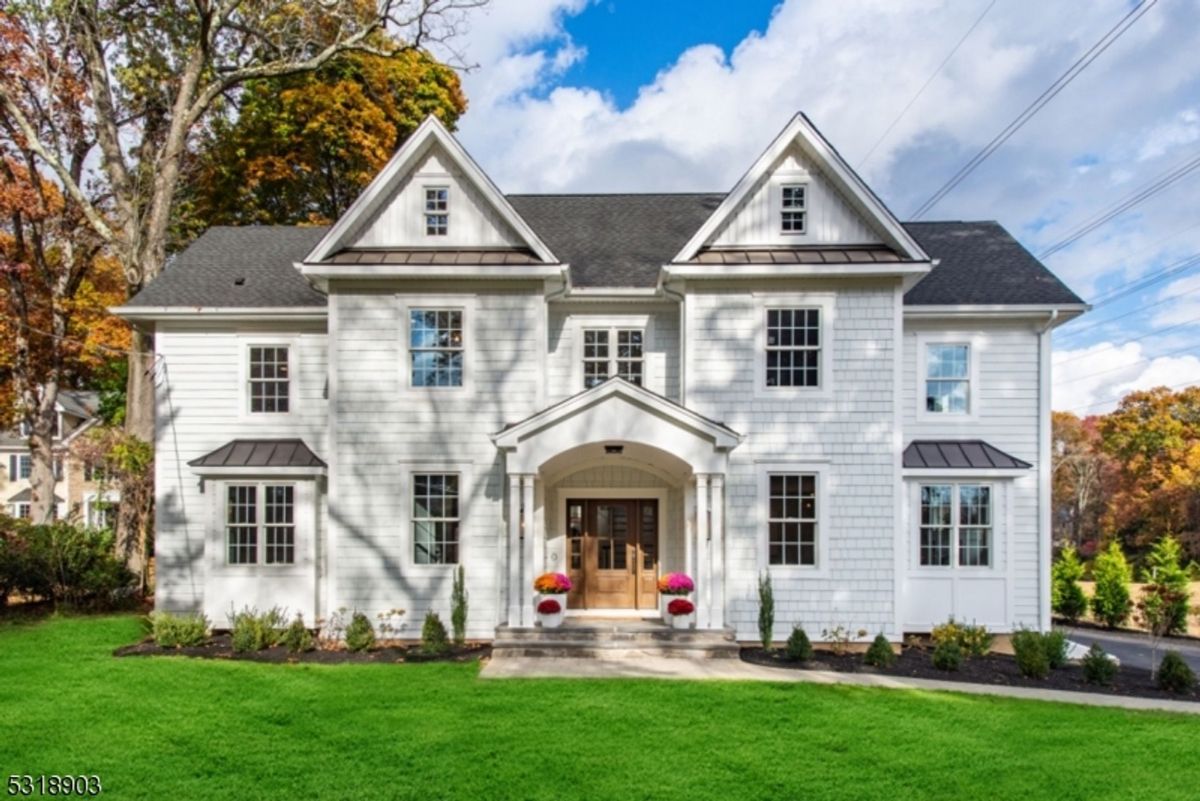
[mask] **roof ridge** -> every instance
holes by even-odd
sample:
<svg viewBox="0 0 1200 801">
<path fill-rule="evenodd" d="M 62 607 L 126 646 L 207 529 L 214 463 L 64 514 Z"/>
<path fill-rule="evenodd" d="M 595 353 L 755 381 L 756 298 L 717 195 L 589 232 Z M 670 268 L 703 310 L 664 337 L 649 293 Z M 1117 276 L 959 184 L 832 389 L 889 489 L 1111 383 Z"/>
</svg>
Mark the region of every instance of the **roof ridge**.
<svg viewBox="0 0 1200 801">
<path fill-rule="evenodd" d="M 505 195 L 506 198 L 519 197 L 571 197 L 575 198 L 590 197 L 662 197 L 666 196 L 683 197 L 696 197 L 725 196 L 729 192 L 717 191 L 690 192 L 651 191 L 645 192 L 581 192 L 509 193 Z"/>
</svg>

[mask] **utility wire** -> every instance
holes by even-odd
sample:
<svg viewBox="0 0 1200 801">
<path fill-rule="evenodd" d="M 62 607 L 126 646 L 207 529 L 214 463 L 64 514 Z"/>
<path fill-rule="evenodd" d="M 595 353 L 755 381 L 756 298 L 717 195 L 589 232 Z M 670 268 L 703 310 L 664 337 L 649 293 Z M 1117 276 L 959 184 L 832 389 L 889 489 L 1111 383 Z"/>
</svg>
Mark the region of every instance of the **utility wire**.
<svg viewBox="0 0 1200 801">
<path fill-rule="evenodd" d="M 951 50 L 899 113 L 887 127 L 871 147 L 859 163 L 858 168 L 861 170 L 867 164 L 878 147 L 884 142 L 895 127 L 905 116 L 933 81 L 937 77 L 995 5 L 998 0 L 992 0 L 979 16 L 965 32 Z"/>
<path fill-rule="evenodd" d="M 1098 296 L 1091 304 L 1093 309 L 1109 304 L 1118 299 L 1185 272 L 1200 263 L 1200 252 L 1190 255 L 1132 282 L 1120 286 Z"/>
<path fill-rule="evenodd" d="M 1155 336 L 1159 336 L 1178 329 L 1200 322 L 1200 317 L 1167 326 L 1164 328 L 1150 331 L 1141 335 L 1121 342 L 1117 344 L 1110 343 L 1110 348 L 1092 353 L 1083 354 L 1055 362 L 1055 367 L 1085 358 L 1090 358 L 1112 349 L 1130 344 Z M 1194 342 L 1189 348 L 1197 346 Z M 1159 354 L 1163 356 L 1170 354 Z M 1159 358 L 1155 356 L 1150 358 Z"/>
<path fill-rule="evenodd" d="M 1091 404 L 1073 407 L 1067 410 L 1071 412 L 1081 411 L 1090 409 L 1109 404 L 1114 401 L 1118 401 L 1125 397 L 1128 393 L 1123 394 L 1105 399 Z M 1166 387 L 1171 391 L 1176 391 L 1200 384 L 1200 380 L 1194 380 Z"/>
<path fill-rule="evenodd" d="M 913 213 L 911 220 L 918 220 L 936 205 L 1031 119 L 1156 4 L 1159 0 L 1142 0 L 1081 56 L 1038 97 L 957 172 Z"/>
<path fill-rule="evenodd" d="M 1165 190 L 1200 167 L 1200 154 L 1180 165 L 1171 168 L 1108 209 L 1099 213 L 1083 223 L 1057 242 L 1038 254 L 1038 258 L 1043 260 L 1066 248 L 1093 231 L 1109 222 L 1135 206 Z"/>
<path fill-rule="evenodd" d="M 1179 355 L 1189 351 L 1193 351 L 1198 347 L 1194 342 L 1185 346 L 1152 356 L 1142 358 L 1132 362 L 1114 367 L 1077 376 L 1058 382 L 1060 384 L 1068 384 L 1089 378 L 1135 367 L 1148 363 L 1160 358 L 1166 358 Z M 1055 367 L 1075 359 L 1070 359 L 1055 363 Z"/>
<path fill-rule="evenodd" d="M 1176 295 L 1167 297 L 1153 303 L 1142 306 L 1116 316 L 1093 322 L 1087 326 L 1064 332 L 1056 337 L 1056 341 L 1061 341 L 1061 338 L 1069 338 L 1074 337 L 1096 328 L 1108 325 L 1116 321 L 1148 310 L 1183 297 L 1200 292 L 1200 287 Z"/>
</svg>

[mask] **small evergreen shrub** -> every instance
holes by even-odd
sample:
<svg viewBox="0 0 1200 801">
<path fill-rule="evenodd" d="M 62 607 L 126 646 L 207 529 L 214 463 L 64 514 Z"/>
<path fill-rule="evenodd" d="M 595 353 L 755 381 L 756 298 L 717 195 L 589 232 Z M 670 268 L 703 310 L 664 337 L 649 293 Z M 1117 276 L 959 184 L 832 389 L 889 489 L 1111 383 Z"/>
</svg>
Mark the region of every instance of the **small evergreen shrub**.
<svg viewBox="0 0 1200 801">
<path fill-rule="evenodd" d="M 376 638 L 373 626 L 369 618 L 363 612 L 354 612 L 350 622 L 346 628 L 345 641 L 347 649 L 353 652 L 365 652 L 374 646 Z"/>
<path fill-rule="evenodd" d="M 1043 679 L 1048 675 L 1050 668 L 1044 636 L 1039 632 L 1027 629 L 1022 629 L 1013 634 L 1011 640 L 1018 668 L 1025 677 Z"/>
<path fill-rule="evenodd" d="M 313 650 L 315 646 L 315 637 L 304 624 L 301 616 L 297 615 L 285 631 L 282 642 L 290 654 L 294 655 Z"/>
<path fill-rule="evenodd" d="M 460 646 L 464 644 L 468 609 L 468 596 L 465 586 L 465 575 L 463 566 L 459 565 L 455 573 L 451 597 L 451 622 L 453 633 L 453 640 L 455 644 Z"/>
<path fill-rule="evenodd" d="M 1169 534 L 1159 538 L 1146 558 L 1144 582 L 1166 589 L 1164 596 L 1168 599 L 1164 636 L 1186 633 L 1189 608 L 1189 589 L 1190 581 L 1187 569 L 1182 565 L 1183 551 L 1180 542 Z"/>
<path fill-rule="evenodd" d="M 209 621 L 203 614 L 197 613 L 185 615 L 176 615 L 165 612 L 156 611 L 149 614 L 149 620 L 151 635 L 155 643 L 161 647 L 170 648 L 192 647 L 202 645 L 207 641 L 209 633 Z"/>
<path fill-rule="evenodd" d="M 1067 650 L 1068 644 L 1066 636 L 1062 632 L 1053 630 L 1042 634 L 1042 644 L 1046 655 L 1048 667 L 1052 669 L 1059 669 L 1067 663 Z"/>
<path fill-rule="evenodd" d="M 1054 612 L 1072 624 L 1076 623 L 1087 611 L 1087 598 L 1079 582 L 1084 577 L 1084 565 L 1080 562 L 1076 549 L 1072 546 L 1065 547 L 1052 567 L 1051 604 Z"/>
<path fill-rule="evenodd" d="M 241 653 L 263 650 L 277 645 L 282 641 L 285 629 L 285 618 L 281 609 L 276 607 L 261 613 L 251 607 L 247 607 L 231 616 L 231 632 L 232 648 L 234 652 Z"/>
<path fill-rule="evenodd" d="M 950 672 L 959 670 L 963 659 L 962 650 L 958 643 L 953 640 L 944 640 L 933 649 L 932 662 L 935 668 L 943 671 Z"/>
<path fill-rule="evenodd" d="M 1128 619 L 1133 607 L 1129 586 L 1132 579 L 1132 571 L 1118 543 L 1114 541 L 1108 548 L 1097 556 L 1094 563 L 1093 572 L 1095 584 L 1094 594 L 1090 604 L 1093 616 L 1099 621 L 1110 628 L 1118 627 Z"/>
<path fill-rule="evenodd" d="M 422 649 L 425 653 L 432 654 L 444 653 L 449 648 L 447 631 L 439 616 L 433 612 L 428 612 L 423 622 L 421 636 Z"/>
<path fill-rule="evenodd" d="M 1081 662 L 1085 680 L 1089 684 L 1105 686 L 1111 686 L 1118 672 L 1118 666 L 1099 645 L 1094 643 L 1083 658 Z"/>
<path fill-rule="evenodd" d="M 965 656 L 974 657 L 981 657 L 989 653 L 993 640 L 993 636 L 984 625 L 971 625 L 959 623 L 951 616 L 946 622 L 934 627 L 931 633 L 931 639 L 936 647 L 944 642 L 952 641 L 958 645 Z"/>
<path fill-rule="evenodd" d="M 1155 675 L 1157 684 L 1160 689 L 1176 694 L 1184 694 L 1192 691 L 1196 684 L 1196 676 L 1190 667 L 1177 651 L 1167 651 L 1162 658 Z"/>
<path fill-rule="evenodd" d="M 866 652 L 864 660 L 867 664 L 879 668 L 889 667 L 895 663 L 896 657 L 891 645 L 883 633 L 879 633 Z"/>
<path fill-rule="evenodd" d="M 773 642 L 773 631 L 775 616 L 775 608 L 771 578 L 769 570 L 760 575 L 758 584 L 759 604 L 758 626 L 761 642 L 765 650 L 770 650 Z"/>
<path fill-rule="evenodd" d="M 802 627 L 795 625 L 785 645 L 785 654 L 788 661 L 797 662 L 807 661 L 813 657 L 813 649 L 810 640 Z"/>
</svg>

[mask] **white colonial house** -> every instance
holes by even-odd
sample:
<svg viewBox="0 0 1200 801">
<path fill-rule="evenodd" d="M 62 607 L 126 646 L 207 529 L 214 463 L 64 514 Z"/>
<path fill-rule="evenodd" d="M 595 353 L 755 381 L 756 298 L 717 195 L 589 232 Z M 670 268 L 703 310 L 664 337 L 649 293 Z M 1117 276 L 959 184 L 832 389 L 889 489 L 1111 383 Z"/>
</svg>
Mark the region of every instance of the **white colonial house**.
<svg viewBox="0 0 1200 801">
<path fill-rule="evenodd" d="M 118 313 L 153 332 L 157 357 L 157 604 L 171 610 L 201 609 L 220 626 L 232 606 L 285 606 L 313 621 L 339 609 L 405 610 L 411 626 L 429 609 L 448 614 L 453 571 L 463 564 L 470 597 L 469 636 L 490 639 L 498 627 L 532 624 L 533 580 L 542 571 L 564 571 L 574 579 L 568 614 L 658 617 L 657 576 L 681 570 L 696 578 L 697 625 L 755 638 L 760 574 L 771 572 L 781 637 L 799 622 L 814 636 L 838 626 L 898 638 L 953 616 L 999 629 L 1050 626 L 1050 331 L 1087 307 L 995 222 L 899 222 L 802 114 L 793 119 L 728 194 L 504 195 L 436 119 L 424 123 L 334 226 L 211 228 Z"/>
</svg>

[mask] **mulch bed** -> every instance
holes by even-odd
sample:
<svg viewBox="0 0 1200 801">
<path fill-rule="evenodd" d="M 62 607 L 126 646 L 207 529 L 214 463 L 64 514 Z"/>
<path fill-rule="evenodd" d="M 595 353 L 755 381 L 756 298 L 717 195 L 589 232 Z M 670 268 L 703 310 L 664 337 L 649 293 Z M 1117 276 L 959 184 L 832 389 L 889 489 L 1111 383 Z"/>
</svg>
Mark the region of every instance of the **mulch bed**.
<svg viewBox="0 0 1200 801">
<path fill-rule="evenodd" d="M 818 651 L 812 660 L 802 663 L 787 661 L 781 649 L 743 648 L 740 655 L 743 661 L 782 669 L 803 670 L 820 670 L 849 673 L 862 673 L 989 685 L 1022 687 L 1200 702 L 1200 691 L 1194 690 L 1189 694 L 1177 695 L 1160 690 L 1151 680 L 1149 671 L 1122 665 L 1112 687 L 1103 687 L 1085 683 L 1081 666 L 1070 664 L 1051 672 L 1045 680 L 1032 679 L 1021 675 L 1013 656 L 993 653 L 981 658 L 965 659 L 958 671 L 948 672 L 933 668 L 930 651 L 905 646 L 892 667 L 880 669 L 864 664 L 862 653 L 851 653 L 839 656 L 829 652 Z"/>
<path fill-rule="evenodd" d="M 367 652 L 353 652 L 343 649 L 319 649 L 292 655 L 283 645 L 256 652 L 234 653 L 229 634 L 218 634 L 203 646 L 176 648 L 162 648 L 149 639 L 114 650 L 114 656 L 185 656 L 206 659 L 219 659 L 273 663 L 340 664 L 442 662 L 467 662 L 490 657 L 491 646 L 486 644 L 468 644 L 461 647 L 454 647 L 442 654 L 426 654 L 416 645 L 386 643 Z"/>
</svg>

